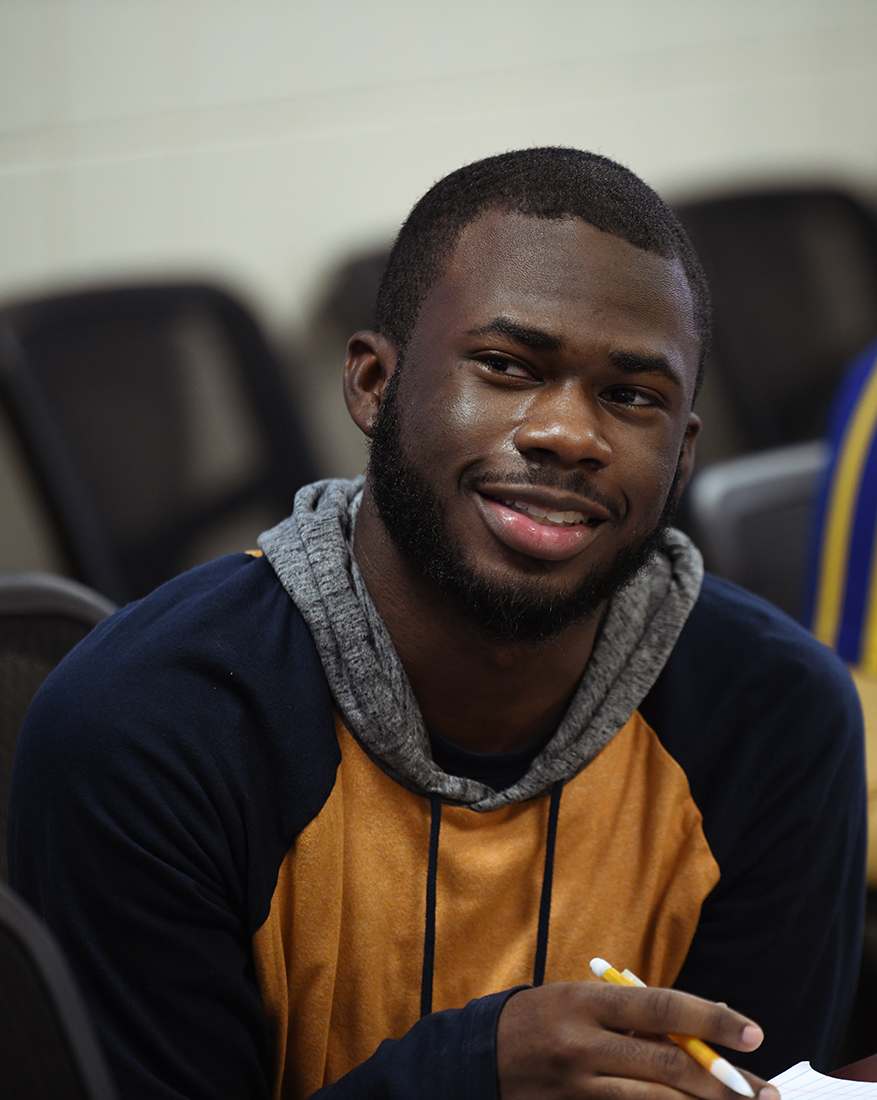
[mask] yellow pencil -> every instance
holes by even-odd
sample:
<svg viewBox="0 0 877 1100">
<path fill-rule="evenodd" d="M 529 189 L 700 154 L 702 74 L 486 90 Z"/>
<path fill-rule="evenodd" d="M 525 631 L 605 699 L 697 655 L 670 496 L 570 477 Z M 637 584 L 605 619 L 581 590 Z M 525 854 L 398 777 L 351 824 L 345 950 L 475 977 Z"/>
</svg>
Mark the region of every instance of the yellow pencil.
<svg viewBox="0 0 877 1100">
<path fill-rule="evenodd" d="M 741 1073 L 724 1058 L 699 1039 L 691 1036 L 671 1035 L 667 1036 L 724 1084 L 742 1096 L 754 1097 L 754 1091 Z M 628 970 L 619 972 L 603 959 L 597 958 L 591 960 L 590 967 L 593 973 L 604 981 L 626 986 L 646 987 L 643 982 Z"/>
</svg>

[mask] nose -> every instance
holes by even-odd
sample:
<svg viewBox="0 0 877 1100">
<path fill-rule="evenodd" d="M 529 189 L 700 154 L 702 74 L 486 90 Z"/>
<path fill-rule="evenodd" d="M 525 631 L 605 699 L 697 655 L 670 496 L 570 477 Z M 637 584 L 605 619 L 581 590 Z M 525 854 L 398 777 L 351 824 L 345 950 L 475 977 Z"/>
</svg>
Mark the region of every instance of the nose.
<svg viewBox="0 0 877 1100">
<path fill-rule="evenodd" d="M 574 466 L 584 463 L 594 468 L 603 468 L 611 459 L 611 447 L 601 429 L 599 410 L 595 399 L 583 391 L 581 384 L 568 379 L 564 384 L 546 387 L 534 395 L 523 419 L 516 430 L 514 440 L 516 447 L 520 453 L 534 457 L 550 455 L 565 465 Z"/>
</svg>

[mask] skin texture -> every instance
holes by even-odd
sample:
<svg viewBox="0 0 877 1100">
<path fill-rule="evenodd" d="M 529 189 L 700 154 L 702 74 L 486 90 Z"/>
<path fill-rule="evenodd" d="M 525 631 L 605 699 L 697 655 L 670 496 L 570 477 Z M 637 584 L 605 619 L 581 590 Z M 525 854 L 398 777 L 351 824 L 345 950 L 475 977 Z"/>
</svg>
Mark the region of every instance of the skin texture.
<svg viewBox="0 0 877 1100">
<path fill-rule="evenodd" d="M 554 597 L 573 591 L 592 571 L 609 567 L 621 549 L 644 538 L 659 521 L 679 464 L 681 485 L 689 474 L 698 422 L 691 412 L 699 350 L 689 291 L 680 267 L 574 218 L 555 221 L 491 212 L 466 228 L 446 272 L 426 298 L 407 349 L 397 394 L 405 452 L 443 504 L 447 529 L 469 567 L 499 583 L 537 584 Z M 412 684 L 428 727 L 473 751 L 506 751 L 532 743 L 561 716 L 590 656 L 603 608 L 575 622 L 543 646 L 490 642 L 414 568 L 381 523 L 368 483 L 356 532 L 356 557 Z M 350 342 L 344 388 L 353 419 L 369 435 L 398 359 L 395 347 L 379 334 L 359 332 Z M 518 521 L 495 503 L 509 497 L 589 514 L 596 524 L 572 533 L 579 544 L 552 556 L 526 554 L 502 530 Z M 520 485 L 534 475 L 557 482 L 554 488 Z M 556 539 L 557 528 L 546 528 L 546 539 Z"/>
<path fill-rule="evenodd" d="M 396 396 L 403 454 L 442 508 L 443 530 L 467 570 L 500 587 L 525 585 L 556 601 L 572 594 L 588 578 L 606 571 L 625 549 L 643 540 L 659 523 L 672 490 L 681 491 L 690 473 L 699 421 L 692 412 L 699 348 L 689 289 L 679 263 L 645 252 L 576 218 L 547 220 L 491 210 L 465 229 L 447 269 L 425 300 L 405 353 Z M 561 717 L 589 659 L 602 616 L 602 604 L 541 643 L 490 639 L 466 613 L 448 601 L 400 548 L 382 522 L 368 478 L 354 544 L 364 579 L 395 644 L 429 729 L 472 751 L 501 752 L 529 745 Z M 752 1050 L 762 1041 L 759 1028 L 732 1011 L 676 991 L 619 989 L 597 982 L 546 985 L 513 995 L 501 1014 L 496 1042 L 501 1100 L 572 1097 L 729 1097 L 734 1095 L 678 1048 L 654 1036 L 685 1032 L 737 1050 Z M 354 421 L 369 436 L 400 358 L 393 344 L 378 333 L 360 332 L 349 343 L 344 392 Z M 536 522 L 504 500 L 581 513 L 588 523 L 558 528 Z M 764 1100 L 779 1094 L 767 1085 Z"/>
<path fill-rule="evenodd" d="M 589 1100 L 670 1100 L 690 1096 L 721 1100 L 739 1097 L 699 1065 L 678 1046 L 659 1037 L 668 1033 L 696 1035 L 709 1043 L 743 1051 L 756 1050 L 764 1036 L 752 1021 L 722 1006 L 673 990 L 619 988 L 596 982 L 552 984 L 520 992 L 510 999 L 501 1016 L 496 1040 L 501 1100 L 556 1100 L 585 1097 Z M 743 1073 L 759 1100 L 779 1100 L 778 1090 L 751 1074 Z"/>
</svg>

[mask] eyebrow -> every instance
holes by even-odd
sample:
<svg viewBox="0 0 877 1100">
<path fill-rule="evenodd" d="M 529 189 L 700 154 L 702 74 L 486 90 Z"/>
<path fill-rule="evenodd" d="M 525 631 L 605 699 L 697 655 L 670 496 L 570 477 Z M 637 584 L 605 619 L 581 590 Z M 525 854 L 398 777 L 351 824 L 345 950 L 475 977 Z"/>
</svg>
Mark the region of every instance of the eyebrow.
<svg viewBox="0 0 877 1100">
<path fill-rule="evenodd" d="M 468 335 L 483 337 L 498 335 L 508 338 L 524 346 L 543 351 L 560 351 L 566 346 L 561 337 L 541 329 L 531 327 L 501 316 L 481 326 L 468 330 Z M 679 388 L 683 388 L 683 381 L 679 373 L 663 355 L 651 355 L 621 350 L 610 352 L 609 359 L 621 374 L 650 374 L 665 377 Z"/>
<path fill-rule="evenodd" d="M 536 350 L 555 351 L 562 349 L 564 343 L 561 338 L 543 330 L 527 326 L 503 317 L 497 317 L 482 326 L 469 330 L 467 334 L 484 337 L 494 335 L 504 336 L 522 345 Z"/>
<path fill-rule="evenodd" d="M 668 360 L 662 355 L 642 355 L 637 353 L 620 350 L 609 353 L 609 357 L 613 364 L 624 374 L 650 374 L 663 376 L 680 388 L 684 387 L 683 382 L 678 371 L 672 367 Z"/>
</svg>

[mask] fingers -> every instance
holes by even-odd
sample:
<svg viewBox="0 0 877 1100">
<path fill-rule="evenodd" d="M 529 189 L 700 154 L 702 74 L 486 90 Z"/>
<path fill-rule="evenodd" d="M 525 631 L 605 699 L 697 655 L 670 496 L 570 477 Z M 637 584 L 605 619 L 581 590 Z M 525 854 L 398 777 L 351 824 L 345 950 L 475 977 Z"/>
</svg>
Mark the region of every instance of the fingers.
<svg viewBox="0 0 877 1100">
<path fill-rule="evenodd" d="M 603 1076 L 594 1079 L 588 1084 L 587 1092 L 580 1094 L 588 1100 L 690 1100 L 689 1094 L 681 1092 L 676 1088 L 659 1083 L 622 1077 Z M 780 1100 L 780 1094 L 773 1086 L 767 1085 L 759 1092 L 753 1083 L 753 1090 L 756 1094 L 756 1100 Z M 725 1090 L 724 1100 L 729 1100 L 737 1094 Z"/>
<path fill-rule="evenodd" d="M 691 1057 L 686 1051 L 673 1044 L 641 1038 L 632 1039 L 609 1032 L 604 1032 L 605 1039 L 595 1044 L 593 1064 L 598 1065 L 601 1077 L 657 1083 L 687 1097 L 702 1097 L 708 1100 L 723 1100 L 736 1094 Z M 765 1083 L 754 1077 L 748 1077 L 754 1096 Z"/>
<path fill-rule="evenodd" d="M 704 1000 L 678 991 L 656 988 L 630 988 L 605 985 L 606 994 L 601 1000 L 600 1021 L 606 1028 L 673 1035 L 691 1035 L 736 1050 L 749 1052 L 758 1048 L 765 1037 L 757 1024 L 726 1006 Z M 592 983 L 582 983 L 585 990 Z"/>
<path fill-rule="evenodd" d="M 719 1005 L 673 991 L 616 987 L 593 982 L 561 983 L 521 991 L 508 1001 L 501 1015 L 497 1035 L 497 1063 L 502 1100 L 547 1100 L 564 1097 L 590 1100 L 678 1100 L 682 1097 L 704 1100 L 733 1100 L 737 1095 L 678 1046 L 662 1038 L 670 1032 L 693 1035 L 708 1041 L 738 1049 L 753 1049 L 761 1039 L 760 1029 L 745 1017 Z M 780 1100 L 776 1090 L 758 1078 L 744 1073 L 759 1100 Z"/>
</svg>

